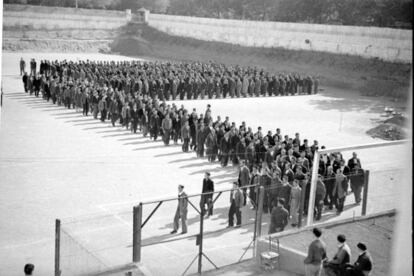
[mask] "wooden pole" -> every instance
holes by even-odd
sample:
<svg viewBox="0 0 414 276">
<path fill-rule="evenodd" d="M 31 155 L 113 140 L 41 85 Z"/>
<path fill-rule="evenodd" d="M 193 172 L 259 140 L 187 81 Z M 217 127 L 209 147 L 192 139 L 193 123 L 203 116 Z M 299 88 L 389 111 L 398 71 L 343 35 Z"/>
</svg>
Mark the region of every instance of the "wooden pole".
<svg viewBox="0 0 414 276">
<path fill-rule="evenodd" d="M 59 219 L 56 219 L 55 224 L 55 274 L 53 275 L 57 276 L 60 276 L 60 237 L 61 223 Z"/>
<path fill-rule="evenodd" d="M 265 190 L 263 186 L 260 186 L 258 190 L 259 196 L 258 195 L 257 210 L 257 221 L 256 226 L 257 224 L 256 238 L 261 236 L 262 224 L 263 205 L 264 196 Z"/>
<path fill-rule="evenodd" d="M 368 190 L 369 182 L 369 178 L 370 172 L 369 170 L 365 170 L 364 175 L 364 182 L 363 199 L 362 204 L 361 215 L 364 216 L 366 215 L 367 205 Z"/>
<path fill-rule="evenodd" d="M 306 191 L 308 183 L 308 178 L 304 178 L 306 179 L 302 182 L 303 184 L 301 188 L 301 196 L 300 207 L 298 219 L 298 228 L 301 228 L 302 226 L 302 221 L 304 209 L 305 202 L 306 196 Z"/>
<path fill-rule="evenodd" d="M 204 214 L 204 205 L 203 208 L 200 209 L 200 225 L 199 242 L 199 246 L 198 263 L 198 273 L 201 274 L 202 270 L 202 265 L 203 247 L 203 232 Z"/>
<path fill-rule="evenodd" d="M 315 203 L 316 189 L 317 182 L 318 178 L 319 160 L 319 152 L 315 150 L 314 157 L 314 158 L 312 170 L 312 175 L 310 191 L 309 203 L 308 207 L 307 222 L 307 226 L 311 226 L 313 224 L 314 212 Z"/>
<path fill-rule="evenodd" d="M 133 211 L 133 262 L 136 263 L 141 261 L 141 236 L 142 226 L 141 228 L 142 220 L 142 204 L 141 202 L 138 206 L 134 206 Z"/>
</svg>

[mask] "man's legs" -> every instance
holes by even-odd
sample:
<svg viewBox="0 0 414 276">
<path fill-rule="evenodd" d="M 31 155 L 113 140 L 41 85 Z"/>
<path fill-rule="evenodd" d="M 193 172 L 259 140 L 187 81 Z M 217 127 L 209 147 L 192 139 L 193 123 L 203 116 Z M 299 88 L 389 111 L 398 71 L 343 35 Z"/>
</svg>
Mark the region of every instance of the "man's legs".
<svg viewBox="0 0 414 276">
<path fill-rule="evenodd" d="M 239 207 L 235 207 L 235 208 L 237 223 L 236 225 L 240 226 L 242 222 L 241 215 L 241 211 Z"/>
<path fill-rule="evenodd" d="M 321 272 L 321 265 L 306 264 L 305 267 L 305 275 L 308 276 L 320 276 Z"/>
<path fill-rule="evenodd" d="M 187 225 L 186 220 L 187 220 L 185 216 L 181 216 L 182 228 L 182 232 L 183 234 L 187 233 Z"/>
<path fill-rule="evenodd" d="M 211 194 L 207 196 L 207 204 L 208 212 L 208 216 L 213 215 L 213 204 L 212 200 L 213 194 Z"/>
<path fill-rule="evenodd" d="M 234 219 L 235 207 L 234 200 L 233 200 L 229 209 L 229 215 L 228 213 L 229 218 L 229 222 L 228 226 L 234 226 Z"/>
<path fill-rule="evenodd" d="M 243 188 L 242 191 L 243 191 L 244 201 L 244 206 L 246 206 L 247 200 L 247 188 Z"/>
<path fill-rule="evenodd" d="M 200 204 L 200 211 L 202 214 L 203 216 L 206 212 L 205 208 L 206 200 L 206 195 L 201 195 Z"/>
<path fill-rule="evenodd" d="M 354 195 L 355 197 L 355 201 L 357 204 L 361 202 L 361 195 L 362 189 L 362 185 L 355 185 Z"/>
<path fill-rule="evenodd" d="M 179 229 L 179 220 L 180 216 L 179 215 L 179 211 L 177 207 L 177 209 L 174 217 L 173 226 L 173 230 L 176 231 Z"/>
</svg>

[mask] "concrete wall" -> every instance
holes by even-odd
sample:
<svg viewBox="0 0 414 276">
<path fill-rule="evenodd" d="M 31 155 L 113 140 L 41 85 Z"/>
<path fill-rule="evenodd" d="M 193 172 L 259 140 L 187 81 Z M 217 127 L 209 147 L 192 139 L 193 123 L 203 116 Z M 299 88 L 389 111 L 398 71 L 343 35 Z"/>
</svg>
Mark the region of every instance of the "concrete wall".
<svg viewBox="0 0 414 276">
<path fill-rule="evenodd" d="M 3 11 L 3 29 L 26 26 L 35 29 L 44 29 L 48 30 L 53 29 L 115 29 L 127 24 L 131 17 L 127 11 L 113 11 L 86 9 L 65 8 L 57 7 L 48 7 L 24 5 L 17 5 L 5 4 Z"/>
<path fill-rule="evenodd" d="M 155 14 L 150 14 L 148 24 L 156 29 L 174 35 L 210 41 L 226 42 L 243 46 L 264 47 L 280 47 L 295 50 L 307 50 L 320 51 L 341 54 L 357 55 L 369 58 L 378 58 L 389 61 L 411 62 L 412 52 L 412 31 L 396 29 L 372 27 L 339 26 L 329 25 L 271 22 L 251 21 L 204 18 Z"/>
<path fill-rule="evenodd" d="M 358 236 L 358 243 L 360 238 L 364 240 L 364 235 L 377 236 L 382 240 L 385 236 L 384 232 L 375 232 L 371 229 L 364 227 L 366 232 L 362 233 L 357 230 L 363 222 L 370 222 L 369 225 L 375 225 L 376 219 L 383 230 L 388 228 L 380 220 L 384 218 L 395 216 L 397 210 L 393 209 L 387 211 L 375 213 L 370 215 L 350 218 L 334 221 L 318 223 L 318 225 L 306 227 L 299 229 L 292 229 L 282 232 L 262 236 L 257 239 L 256 252 L 256 262 L 260 265 L 260 256 L 262 252 L 271 251 L 276 251 L 276 240 L 278 239 L 280 243 L 279 249 L 280 257 L 279 262 L 280 266 L 280 270 L 293 273 L 299 275 L 305 275 L 304 259 L 307 255 L 308 244 L 315 238 L 310 232 L 315 226 L 323 230 L 323 238 L 327 245 L 327 251 L 328 257 L 332 257 L 336 252 L 336 234 L 342 233 L 347 235 L 348 241 L 353 239 L 344 232 L 338 232 L 338 227 L 346 227 L 349 231 Z M 384 265 L 389 265 L 389 262 L 385 262 L 386 258 L 381 260 L 377 258 L 379 253 L 382 256 L 388 255 L 384 252 L 376 252 L 375 250 L 370 252 L 375 260 L 378 262 L 382 261 Z M 332 241 L 330 244 L 327 239 L 331 231 Z M 269 236 L 272 240 L 271 247 L 269 241 Z M 373 249 L 374 245 L 370 244 L 370 248 Z M 386 242 L 391 242 L 388 238 Z M 379 269 L 379 263 L 376 269 Z M 356 246 L 356 243 L 351 246 Z M 333 247 L 335 252 L 332 252 Z M 292 242 L 296 244 L 294 246 Z M 365 242 L 369 244 L 366 240 Z"/>
</svg>

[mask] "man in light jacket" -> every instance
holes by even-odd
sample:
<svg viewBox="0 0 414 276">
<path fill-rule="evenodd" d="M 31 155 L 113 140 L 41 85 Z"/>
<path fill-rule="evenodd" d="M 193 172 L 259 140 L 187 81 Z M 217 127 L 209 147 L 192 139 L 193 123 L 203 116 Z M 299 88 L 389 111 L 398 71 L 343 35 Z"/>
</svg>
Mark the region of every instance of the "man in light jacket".
<svg viewBox="0 0 414 276">
<path fill-rule="evenodd" d="M 230 194 L 230 202 L 231 204 L 229 210 L 229 223 L 227 227 L 235 227 L 240 227 L 242 222 L 241 216 L 241 212 L 240 208 L 243 206 L 244 200 L 243 194 L 238 184 L 238 182 L 234 182 L 233 185 L 233 189 Z M 234 215 L 236 215 L 236 219 L 237 221 L 235 226 L 234 225 Z"/>
<path fill-rule="evenodd" d="M 171 233 L 171 234 L 175 234 L 179 228 L 179 221 L 181 218 L 182 230 L 181 234 L 187 233 L 187 224 L 186 222 L 188 209 L 187 211 L 188 201 L 187 195 L 184 191 L 184 186 L 179 184 L 178 189 L 178 204 L 174 218 L 173 227 L 174 227 L 172 232 Z"/>
</svg>

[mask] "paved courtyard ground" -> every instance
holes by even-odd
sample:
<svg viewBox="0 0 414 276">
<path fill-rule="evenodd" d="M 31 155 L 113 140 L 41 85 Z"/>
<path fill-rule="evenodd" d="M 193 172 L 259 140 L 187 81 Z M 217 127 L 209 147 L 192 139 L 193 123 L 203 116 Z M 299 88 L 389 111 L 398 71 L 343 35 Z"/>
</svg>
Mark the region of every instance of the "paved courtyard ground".
<svg viewBox="0 0 414 276">
<path fill-rule="evenodd" d="M 127 57 L 98 54 L 3 53 L 3 84 L 4 98 L 0 126 L 0 249 L 0 275 L 21 275 L 24 262 L 36 263 L 36 275 L 51 275 L 53 271 L 54 249 L 54 226 L 56 218 L 61 218 L 73 235 L 92 248 L 99 246 L 93 257 L 116 264 L 130 261 L 132 238 L 132 207 L 142 201 L 159 198 L 175 196 L 178 183 L 184 184 L 188 194 L 200 193 L 204 171 L 211 171 L 217 190 L 229 189 L 236 176 L 236 169 L 231 166 L 225 169 L 195 157 L 195 153 L 182 153 L 180 146 L 165 147 L 161 142 L 153 142 L 139 134 L 134 135 L 119 127 L 115 127 L 52 104 L 24 93 L 18 70 L 18 61 L 22 55 L 26 61 L 33 57 L 38 61 L 42 59 L 76 59 L 123 60 Z M 283 133 L 293 136 L 295 132 L 300 132 L 303 138 L 316 139 L 323 145 L 331 147 L 380 142 L 366 135 L 365 131 L 375 125 L 387 103 L 381 99 L 358 96 L 354 93 L 323 87 L 324 91 L 319 95 L 287 97 L 207 100 L 175 102 L 204 113 L 207 103 L 212 105 L 213 116 L 227 116 L 238 125 L 243 121 L 254 128 L 261 126 L 264 130 L 281 128 Z M 206 226 L 211 233 L 205 244 L 206 254 L 223 266 L 237 259 L 250 242 L 252 234 L 251 223 L 237 230 L 214 232 L 226 227 L 228 195 L 222 195 L 215 206 L 216 212 Z M 156 275 L 181 274 L 197 252 L 194 235 L 198 230 L 197 218 L 192 218 L 188 236 L 182 240 L 143 249 L 143 258 Z M 143 234 L 144 241 L 150 243 L 155 235 L 155 240 L 166 240 L 176 238 L 168 235 L 176 206 L 174 202 L 162 206 Z M 362 153 L 361 157 L 366 168 L 378 171 L 393 168 L 405 168 L 397 161 L 390 162 L 389 156 L 404 155 L 405 147 L 395 146 Z M 369 212 L 380 211 L 395 207 L 398 183 L 379 181 L 377 186 L 370 191 Z M 359 215 L 360 207 L 350 206 L 343 216 Z M 252 217 L 252 211 L 247 207 L 242 211 L 247 221 Z M 116 229 L 108 232 L 91 231 L 91 229 Z M 92 258 L 86 266 L 95 264 L 96 260 Z M 331 214 L 325 220 L 339 218 Z M 181 260 L 180 272 L 177 268 L 177 260 Z M 145 208 L 144 215 L 152 209 Z"/>
</svg>

